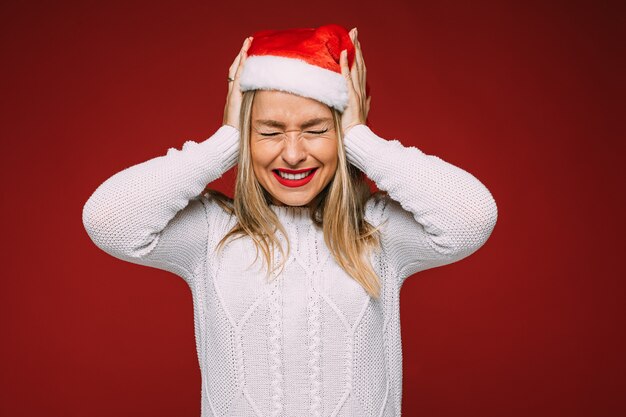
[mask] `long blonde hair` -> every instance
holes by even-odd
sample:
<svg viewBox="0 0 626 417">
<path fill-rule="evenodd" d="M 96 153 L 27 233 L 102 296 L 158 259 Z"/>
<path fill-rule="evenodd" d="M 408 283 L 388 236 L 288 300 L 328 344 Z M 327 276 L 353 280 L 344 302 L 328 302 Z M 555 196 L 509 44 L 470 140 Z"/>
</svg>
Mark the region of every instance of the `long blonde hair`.
<svg viewBox="0 0 626 417">
<path fill-rule="evenodd" d="M 362 173 L 348 162 L 344 148 L 341 124 L 341 113 L 330 107 L 338 139 L 338 165 L 333 179 L 318 195 L 312 203 L 310 212 L 313 222 L 322 228 L 325 242 L 338 264 L 374 298 L 380 297 L 380 282 L 368 258 L 371 251 L 380 247 L 378 228 L 373 227 L 364 218 L 365 203 L 371 195 L 369 187 L 365 181 Z M 252 108 L 255 90 L 243 92 L 240 119 L 240 147 L 234 196 L 232 200 L 220 192 L 208 189 L 207 193 L 214 197 L 223 208 L 237 217 L 237 223 L 219 242 L 216 249 L 221 250 L 229 239 L 238 237 L 249 236 L 255 243 L 257 258 L 260 248 L 266 262 L 268 275 L 279 267 L 271 264 L 277 246 L 282 255 L 281 270 L 290 252 L 290 247 L 286 232 L 276 214 L 269 206 L 271 199 L 270 195 L 259 183 L 253 171 L 250 147 L 250 129 Z M 287 256 L 276 235 L 277 230 L 281 232 L 287 241 Z"/>
</svg>

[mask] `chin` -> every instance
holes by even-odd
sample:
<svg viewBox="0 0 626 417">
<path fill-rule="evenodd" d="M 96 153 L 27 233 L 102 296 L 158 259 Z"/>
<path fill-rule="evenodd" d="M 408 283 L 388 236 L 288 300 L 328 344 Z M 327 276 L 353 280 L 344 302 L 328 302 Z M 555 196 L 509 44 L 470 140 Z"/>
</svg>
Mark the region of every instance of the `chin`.
<svg viewBox="0 0 626 417">
<path fill-rule="evenodd" d="M 281 204 L 289 206 L 303 206 L 309 204 L 313 199 L 313 197 L 299 196 L 277 195 L 273 195 L 273 198 Z"/>
</svg>

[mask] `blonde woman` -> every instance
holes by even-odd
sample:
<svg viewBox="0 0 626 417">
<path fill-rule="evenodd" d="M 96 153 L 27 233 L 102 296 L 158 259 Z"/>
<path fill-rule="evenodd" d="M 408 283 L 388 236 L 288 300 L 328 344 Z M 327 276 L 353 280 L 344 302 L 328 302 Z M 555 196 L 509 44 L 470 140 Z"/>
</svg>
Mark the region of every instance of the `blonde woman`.
<svg viewBox="0 0 626 417">
<path fill-rule="evenodd" d="M 202 372 L 201 416 L 388 416 L 401 415 L 402 351 L 400 336 L 399 293 L 404 280 L 417 272 L 455 262 L 472 254 L 486 242 L 496 223 L 497 207 L 488 189 L 471 174 L 435 156 L 378 136 L 365 124 L 371 101 L 366 92 L 366 69 L 355 29 L 349 31 L 336 24 L 316 28 L 258 32 L 246 39 L 229 72 L 229 85 L 222 126 L 209 138 L 201 142 L 187 141 L 180 150 L 171 147 L 166 154 L 122 170 L 99 186 L 83 207 L 83 224 L 94 243 L 108 254 L 129 262 L 167 270 L 183 278 L 192 290 L 199 365 Z M 205 187 L 237 164 L 234 199 Z M 370 177 L 381 191 L 371 195 L 363 176 Z"/>
</svg>

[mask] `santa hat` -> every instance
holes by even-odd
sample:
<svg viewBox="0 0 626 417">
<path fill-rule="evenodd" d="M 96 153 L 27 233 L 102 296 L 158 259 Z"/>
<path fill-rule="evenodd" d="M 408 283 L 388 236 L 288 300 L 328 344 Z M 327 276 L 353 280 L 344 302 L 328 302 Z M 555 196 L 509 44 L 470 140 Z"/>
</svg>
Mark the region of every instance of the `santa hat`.
<svg viewBox="0 0 626 417">
<path fill-rule="evenodd" d="M 239 81 L 241 91 L 260 89 L 284 91 L 317 100 L 343 112 L 348 103 L 348 92 L 347 81 L 341 72 L 340 54 L 343 49 L 347 49 L 348 64 L 351 69 L 355 55 L 355 48 L 348 31 L 335 23 L 314 28 L 300 28 L 281 30 L 264 30 L 254 33 L 252 42 L 247 52 L 247 57 Z"/>
</svg>

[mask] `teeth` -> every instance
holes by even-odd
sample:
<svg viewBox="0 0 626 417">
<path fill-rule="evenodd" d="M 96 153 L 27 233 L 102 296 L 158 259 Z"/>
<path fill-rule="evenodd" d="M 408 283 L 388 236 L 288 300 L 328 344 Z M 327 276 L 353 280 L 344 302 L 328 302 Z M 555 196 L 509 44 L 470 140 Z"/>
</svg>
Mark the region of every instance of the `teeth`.
<svg viewBox="0 0 626 417">
<path fill-rule="evenodd" d="M 311 174 L 313 170 L 309 170 L 309 171 L 297 174 L 293 174 L 285 173 L 279 170 L 278 172 L 281 177 L 286 179 L 293 180 L 299 180 L 306 177 Z"/>
</svg>

